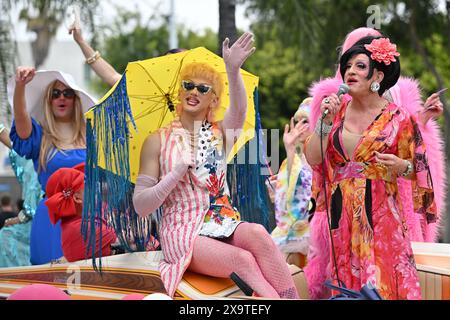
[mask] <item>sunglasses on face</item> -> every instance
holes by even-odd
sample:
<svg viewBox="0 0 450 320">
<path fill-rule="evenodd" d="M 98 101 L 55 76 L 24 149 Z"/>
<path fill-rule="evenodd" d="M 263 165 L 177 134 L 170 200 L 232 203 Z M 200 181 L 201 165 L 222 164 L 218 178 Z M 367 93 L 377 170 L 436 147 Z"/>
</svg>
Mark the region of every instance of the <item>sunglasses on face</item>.
<svg viewBox="0 0 450 320">
<path fill-rule="evenodd" d="M 191 81 L 183 80 L 182 82 L 182 86 L 185 91 L 192 91 L 195 87 L 199 93 L 203 95 L 205 95 L 211 91 L 212 91 L 212 86 L 204 84 L 200 84 L 196 85 L 195 83 Z"/>
<path fill-rule="evenodd" d="M 75 95 L 75 91 L 72 89 L 68 88 L 61 91 L 62 90 L 57 89 L 53 89 L 51 95 L 52 99 L 56 99 L 60 97 L 60 96 L 62 93 L 65 98 L 73 98 Z"/>
</svg>

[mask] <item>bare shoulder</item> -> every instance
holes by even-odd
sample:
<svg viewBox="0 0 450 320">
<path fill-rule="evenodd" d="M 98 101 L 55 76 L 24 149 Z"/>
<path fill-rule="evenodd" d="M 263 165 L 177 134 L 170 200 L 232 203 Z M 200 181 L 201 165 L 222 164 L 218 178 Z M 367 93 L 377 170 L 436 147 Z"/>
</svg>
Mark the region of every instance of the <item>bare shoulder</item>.
<svg viewBox="0 0 450 320">
<path fill-rule="evenodd" d="M 149 135 L 144 141 L 143 146 L 142 144 L 141 154 L 144 153 L 147 155 L 155 155 L 159 156 L 160 153 L 161 139 L 158 131 Z"/>
<path fill-rule="evenodd" d="M 158 178 L 159 176 L 159 165 L 160 147 L 161 143 L 159 133 L 155 132 L 148 136 L 145 140 L 143 144 L 141 149 L 140 160 L 140 165 L 139 174 L 143 174 L 152 176 Z"/>
</svg>

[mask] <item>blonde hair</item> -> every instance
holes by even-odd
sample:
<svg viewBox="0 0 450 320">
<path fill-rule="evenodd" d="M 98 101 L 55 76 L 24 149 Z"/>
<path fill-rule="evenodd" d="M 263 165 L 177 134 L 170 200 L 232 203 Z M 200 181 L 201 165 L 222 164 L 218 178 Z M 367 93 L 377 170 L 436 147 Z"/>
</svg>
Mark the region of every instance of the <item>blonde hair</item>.
<svg viewBox="0 0 450 320">
<path fill-rule="evenodd" d="M 39 161 L 39 167 L 38 171 L 47 169 L 47 164 L 55 155 L 57 151 L 63 151 L 62 145 L 56 127 L 56 120 L 52 110 L 51 102 L 52 98 L 52 91 L 59 80 L 56 80 L 47 86 L 43 102 L 44 108 L 44 116 L 41 124 L 43 131 Z M 86 143 L 86 138 L 85 133 L 86 129 L 86 125 L 79 96 L 75 93 L 74 102 L 74 134 L 70 143 L 74 144 L 76 146 L 85 147 Z"/>
<path fill-rule="evenodd" d="M 310 113 L 310 109 L 311 103 L 313 99 L 312 97 L 306 97 L 300 104 L 297 110 L 294 115 L 294 120 L 299 121 L 300 121 L 301 118 L 305 118 L 309 119 Z M 302 154 L 303 152 L 303 147 L 301 143 L 296 144 L 296 150 L 297 154 Z"/>
<path fill-rule="evenodd" d="M 301 102 L 297 110 L 294 115 L 294 119 L 297 120 L 302 117 L 304 117 L 309 118 L 310 114 L 310 106 L 312 101 L 312 97 L 307 97 Z"/>
<path fill-rule="evenodd" d="M 221 74 L 213 68 L 207 64 L 203 63 L 194 62 L 188 64 L 184 66 L 180 73 L 180 81 L 185 80 L 189 80 L 192 78 L 202 78 L 208 80 L 212 86 L 213 91 L 217 97 L 218 101 L 217 106 L 219 106 L 222 93 L 224 89 L 224 84 L 223 79 Z M 216 110 L 211 109 L 211 112 L 213 115 Z M 182 90 L 181 86 L 179 90 Z"/>
</svg>

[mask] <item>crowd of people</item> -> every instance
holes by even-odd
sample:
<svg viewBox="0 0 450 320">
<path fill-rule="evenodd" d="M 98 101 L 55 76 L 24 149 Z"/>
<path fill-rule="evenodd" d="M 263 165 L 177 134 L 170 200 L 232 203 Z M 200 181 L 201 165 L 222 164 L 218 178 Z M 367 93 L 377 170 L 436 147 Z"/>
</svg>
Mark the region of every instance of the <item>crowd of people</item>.
<svg viewBox="0 0 450 320">
<path fill-rule="evenodd" d="M 140 166 L 132 200 L 137 215 L 147 218 L 162 207 L 157 236 L 164 256 L 159 265 L 161 279 L 169 296 L 173 296 L 185 270 L 225 279 L 235 272 L 259 297 L 297 299 L 299 295 L 286 262 L 286 255 L 300 253 L 308 258 L 305 269 L 310 298 L 315 299 L 329 298 L 332 293 L 324 284 L 327 280 L 358 292 L 367 283 L 376 288 L 384 299 L 421 299 L 421 292 L 410 241 L 437 241 L 440 216 L 444 209 L 445 177 L 441 137 L 435 119 L 442 114 L 443 106 L 437 93 L 422 102 L 418 81 L 400 76 L 400 55 L 393 40 L 370 28 L 359 28 L 348 34 L 343 44 L 335 77 L 312 84 L 309 97 L 302 99 L 298 109 L 284 129 L 283 141 L 287 156 L 276 174 L 267 178 L 267 190 L 274 205 L 276 228 L 269 233 L 262 225 L 241 220 L 240 213 L 231 200 L 226 180 L 227 158 L 226 142 L 230 131 L 242 129 L 247 111 L 247 95 L 239 69 L 255 50 L 253 34 L 246 32 L 232 44 L 226 38 L 222 48 L 227 80 L 208 64 L 196 62 L 185 65 L 180 71 L 178 101 L 175 119 L 147 137 L 140 153 Z M 37 71 L 31 67 L 18 67 L 10 93 L 14 116 L 9 135 L 1 141 L 12 149 L 9 157 L 22 161 L 16 173 L 22 185 L 25 202 L 17 216 L 2 197 L 0 240 L 5 230 L 28 225 L 7 242 L 0 241 L 1 246 L 18 247 L 11 242 L 28 242 L 29 251 L 7 259 L 8 251 L 0 250 L 0 267 L 48 263 L 55 260 L 74 261 L 85 259 L 93 255 L 81 233 L 86 153 L 86 125 L 84 113 L 97 102 L 66 73 L 59 71 Z M 112 86 L 123 77 L 83 39 L 80 28 L 73 27 L 70 31 L 86 57 L 86 61 L 105 83 Z M 111 248 L 120 244 L 113 230 L 104 219 L 95 225 L 97 234 L 102 236 L 96 247 L 103 257 L 112 254 Z M 215 116 L 225 89 L 230 102 L 222 121 L 217 121 Z M 341 83 L 347 84 L 347 92 L 337 95 Z M 187 50 L 177 49 L 166 54 Z"/>
</svg>

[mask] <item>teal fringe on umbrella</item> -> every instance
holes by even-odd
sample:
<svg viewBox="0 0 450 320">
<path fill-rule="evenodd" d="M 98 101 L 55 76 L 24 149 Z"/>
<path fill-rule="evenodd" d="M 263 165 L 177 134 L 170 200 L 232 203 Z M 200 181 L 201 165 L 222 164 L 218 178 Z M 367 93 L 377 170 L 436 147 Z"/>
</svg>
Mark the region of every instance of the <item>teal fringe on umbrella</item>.
<svg viewBox="0 0 450 320">
<path fill-rule="evenodd" d="M 250 156 L 256 157 L 250 154 L 250 142 L 247 142 L 245 145 L 228 165 L 227 168 L 227 180 L 233 204 L 237 208 L 241 214 L 241 220 L 261 224 L 270 232 L 271 228 L 269 219 L 270 215 L 269 204 L 269 199 L 265 181 L 267 177 L 261 174 L 261 169 L 267 166 L 267 161 L 264 159 L 262 163 L 259 155 L 265 156 L 265 149 L 263 145 L 261 137 L 262 131 L 261 121 L 259 113 L 259 104 L 258 91 L 256 88 L 254 92 L 255 116 L 255 137 L 257 144 L 256 164 L 250 164 Z M 237 163 L 237 159 L 242 157 L 245 153 L 245 164 Z"/>
<path fill-rule="evenodd" d="M 126 77 L 124 74 L 118 85 L 111 95 L 104 101 L 93 108 L 93 121 L 88 118 L 86 131 L 87 156 L 85 170 L 85 185 L 82 230 L 84 237 L 88 242 L 88 250 L 92 252 L 93 265 L 96 270 L 96 258 L 101 258 L 101 252 L 96 252 L 96 248 L 102 248 L 102 235 L 100 230 L 99 239 L 96 239 L 96 225 L 100 224 L 102 219 L 106 220 L 114 229 L 123 248 L 128 251 L 144 251 L 149 241 L 151 232 L 151 220 L 147 218 L 141 218 L 135 212 L 132 201 L 134 186 L 130 181 L 129 150 L 129 132 L 127 124 L 129 119 L 136 129 L 127 94 L 126 83 Z M 99 154 L 105 154 L 105 169 L 99 167 Z M 101 259 L 99 265 L 101 271 Z"/>
</svg>

